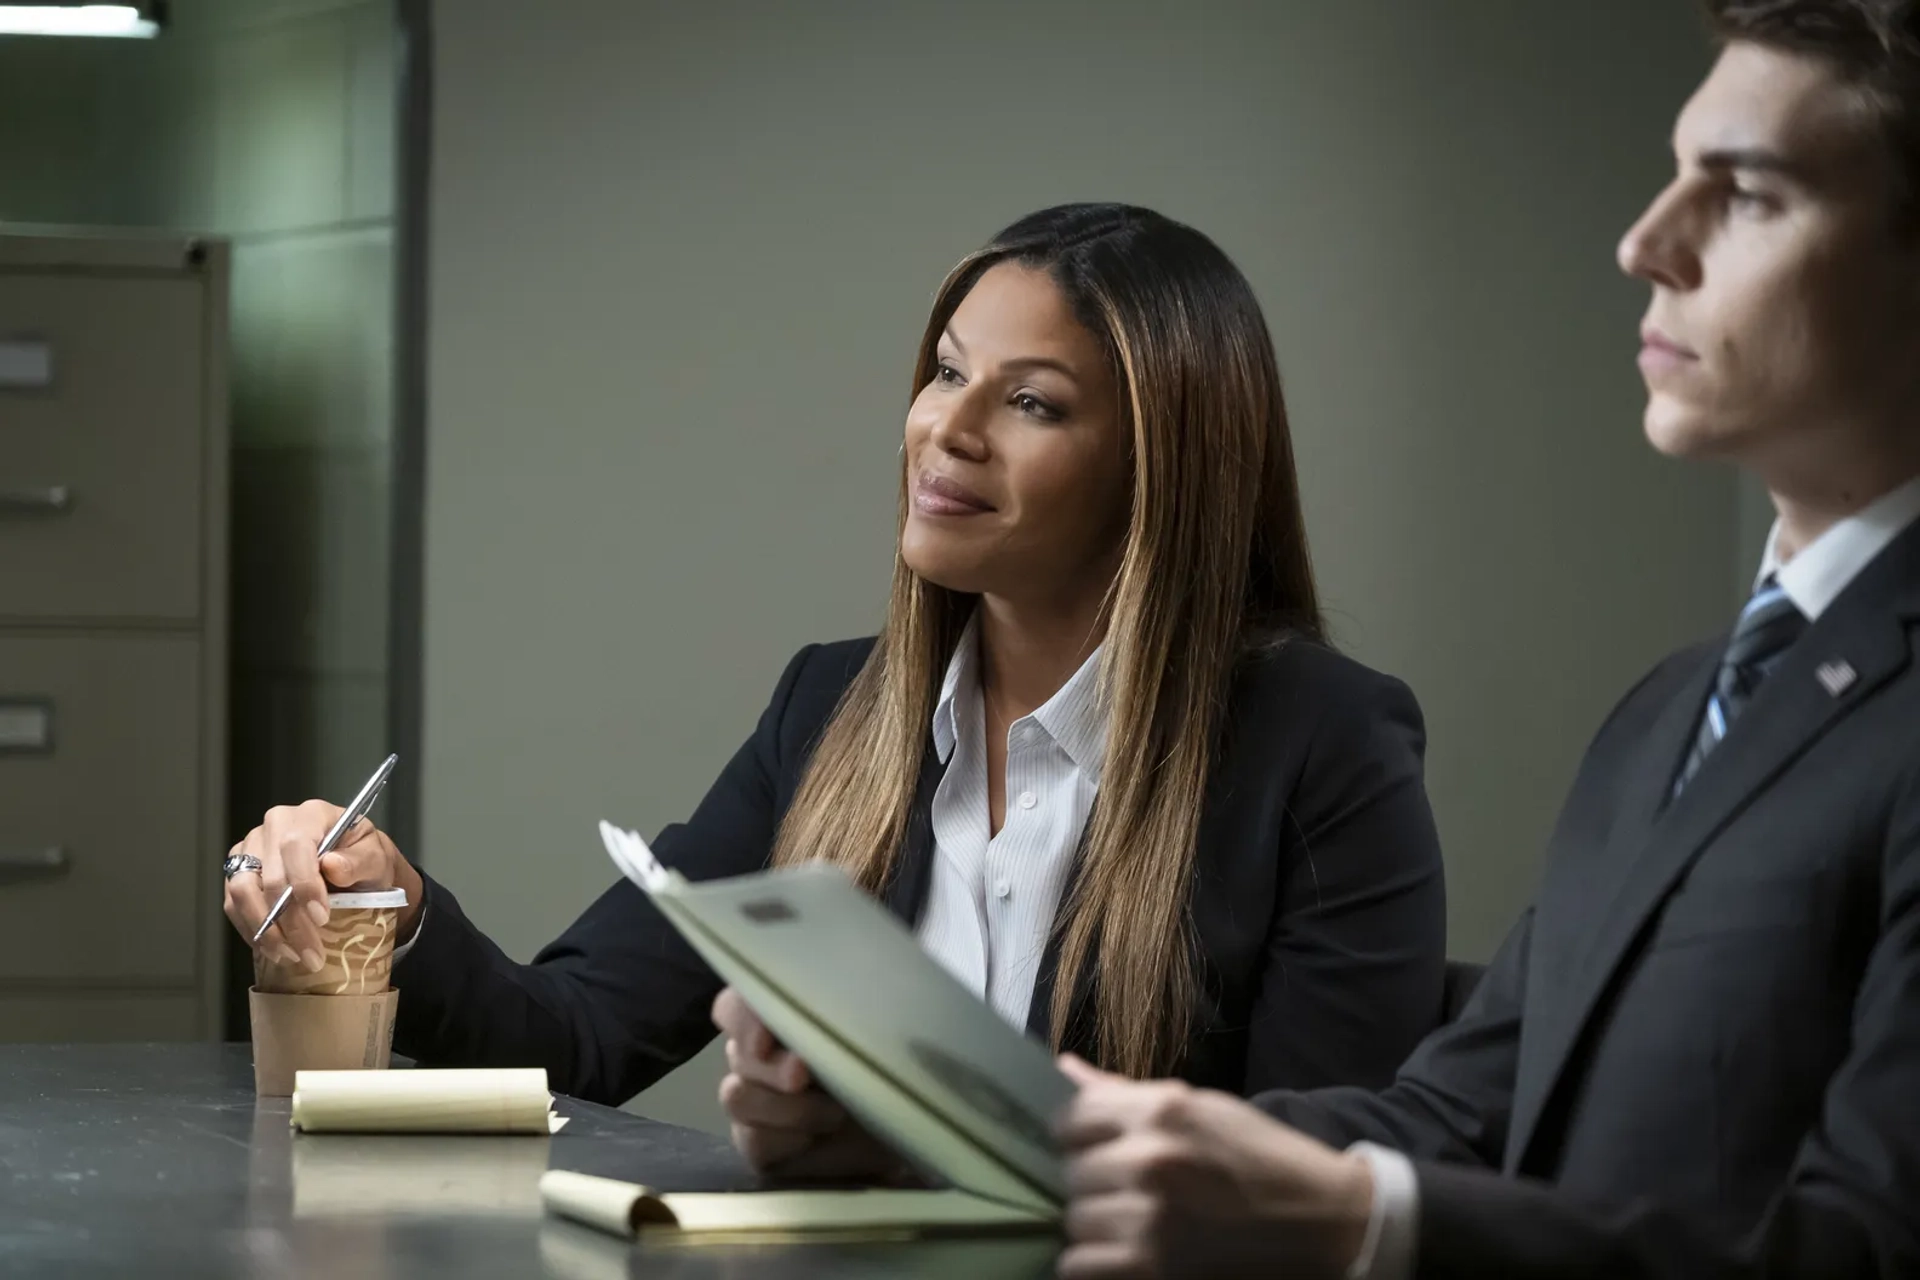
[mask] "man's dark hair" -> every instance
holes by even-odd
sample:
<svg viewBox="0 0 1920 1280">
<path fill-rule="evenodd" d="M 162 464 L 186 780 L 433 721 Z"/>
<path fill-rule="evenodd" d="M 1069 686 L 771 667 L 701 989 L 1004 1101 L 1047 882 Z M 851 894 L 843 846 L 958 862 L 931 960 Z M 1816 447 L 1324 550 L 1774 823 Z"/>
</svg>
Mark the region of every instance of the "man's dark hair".
<svg viewBox="0 0 1920 1280">
<path fill-rule="evenodd" d="M 1901 220 L 1909 227 L 1920 226 L 1920 0 L 1704 0 L 1711 31 L 1721 43 L 1740 42 L 1822 58 L 1861 93 L 1863 104 L 1872 112 L 1894 158 Z"/>
</svg>

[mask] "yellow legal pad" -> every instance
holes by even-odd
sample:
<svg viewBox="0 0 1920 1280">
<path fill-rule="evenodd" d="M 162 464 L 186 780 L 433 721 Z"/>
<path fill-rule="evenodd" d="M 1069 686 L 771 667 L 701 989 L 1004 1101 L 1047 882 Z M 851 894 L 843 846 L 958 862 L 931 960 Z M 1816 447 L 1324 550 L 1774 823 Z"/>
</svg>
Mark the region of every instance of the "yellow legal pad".
<svg viewBox="0 0 1920 1280">
<path fill-rule="evenodd" d="M 627 1238 L 645 1237 L 687 1243 L 771 1242 L 775 1240 L 865 1240 L 960 1234 L 1049 1233 L 1058 1230 L 1058 1216 L 1003 1204 L 957 1190 L 803 1190 L 726 1193 L 658 1193 L 638 1184 L 566 1171 L 547 1171 L 538 1185 L 546 1211 Z"/>
<path fill-rule="evenodd" d="M 289 1121 L 302 1132 L 547 1134 L 563 1127 L 566 1119 L 554 1115 L 545 1068 L 472 1068 L 468 1069 L 358 1070 L 300 1070 L 296 1074 Z"/>
</svg>

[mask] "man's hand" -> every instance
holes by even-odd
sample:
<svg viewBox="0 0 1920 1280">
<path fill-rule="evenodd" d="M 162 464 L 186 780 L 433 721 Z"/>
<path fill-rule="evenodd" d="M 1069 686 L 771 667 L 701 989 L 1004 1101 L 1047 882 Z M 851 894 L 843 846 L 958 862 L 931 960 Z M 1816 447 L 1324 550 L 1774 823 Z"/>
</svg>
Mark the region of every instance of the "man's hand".
<svg viewBox="0 0 1920 1280">
<path fill-rule="evenodd" d="M 1069 1244 L 1058 1273 L 1066 1279 L 1280 1275 L 1340 1280 L 1364 1246 L 1373 1193 L 1370 1168 L 1361 1157 L 1343 1154 L 1264 1115 L 1240 1099 L 1170 1081 L 1136 1082 L 1102 1072 L 1069 1055 L 1060 1065 L 1081 1088 L 1058 1122 L 1057 1131 L 1068 1156 L 1069 1205 L 1066 1222 Z"/>
</svg>

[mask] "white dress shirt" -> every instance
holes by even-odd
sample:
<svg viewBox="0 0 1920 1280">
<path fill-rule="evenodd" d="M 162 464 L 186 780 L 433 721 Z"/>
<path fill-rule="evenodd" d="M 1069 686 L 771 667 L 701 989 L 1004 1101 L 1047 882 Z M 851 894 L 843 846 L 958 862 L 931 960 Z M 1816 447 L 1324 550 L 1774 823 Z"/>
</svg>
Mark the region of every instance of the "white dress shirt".
<svg viewBox="0 0 1920 1280">
<path fill-rule="evenodd" d="M 1770 530 L 1755 590 L 1771 576 L 1810 622 L 1814 622 L 1897 536 L 1920 517 L 1920 477 L 1916 477 L 1829 528 L 1787 561 L 1778 555 L 1779 522 Z M 1348 1280 L 1410 1280 L 1415 1262 L 1419 1208 L 1418 1181 L 1411 1161 L 1401 1153 L 1369 1143 L 1360 1143 L 1349 1149 L 1366 1158 L 1374 1178 L 1373 1206 L 1364 1246 L 1348 1273 Z"/>
<path fill-rule="evenodd" d="M 985 712 L 981 689 L 977 613 L 952 654 L 932 721 L 933 746 L 946 769 L 933 798 L 930 815 L 934 846 L 929 898 L 917 931 L 923 949 L 1016 1028 L 1025 1029 L 1034 987 L 1059 902 L 1096 795 L 1104 755 L 1107 718 L 1099 696 L 1099 650 L 1042 706 L 1008 726 L 1004 823 L 998 835 L 991 835 Z"/>
<path fill-rule="evenodd" d="M 1769 533 L 1762 564 L 1756 579 L 1756 589 L 1773 575 L 1787 596 L 1811 622 L 1816 621 L 1856 576 L 1920 514 L 1920 477 L 1916 477 L 1832 526 L 1788 561 L 1781 561 L 1777 547 L 1780 528 L 1777 520 Z"/>
</svg>

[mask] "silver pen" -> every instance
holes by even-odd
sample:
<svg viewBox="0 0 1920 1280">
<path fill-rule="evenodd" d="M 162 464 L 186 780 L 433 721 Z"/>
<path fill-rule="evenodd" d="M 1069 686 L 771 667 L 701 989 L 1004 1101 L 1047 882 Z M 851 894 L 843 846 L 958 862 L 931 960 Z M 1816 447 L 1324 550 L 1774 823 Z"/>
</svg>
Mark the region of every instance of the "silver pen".
<svg viewBox="0 0 1920 1280">
<path fill-rule="evenodd" d="M 332 850 L 349 829 L 368 813 L 387 782 L 398 760 L 397 754 L 390 754 L 375 771 L 318 844 L 316 859 Z M 290 883 L 280 896 L 250 941 L 256 945 L 277 919 L 291 898 L 294 889 Z"/>
</svg>

